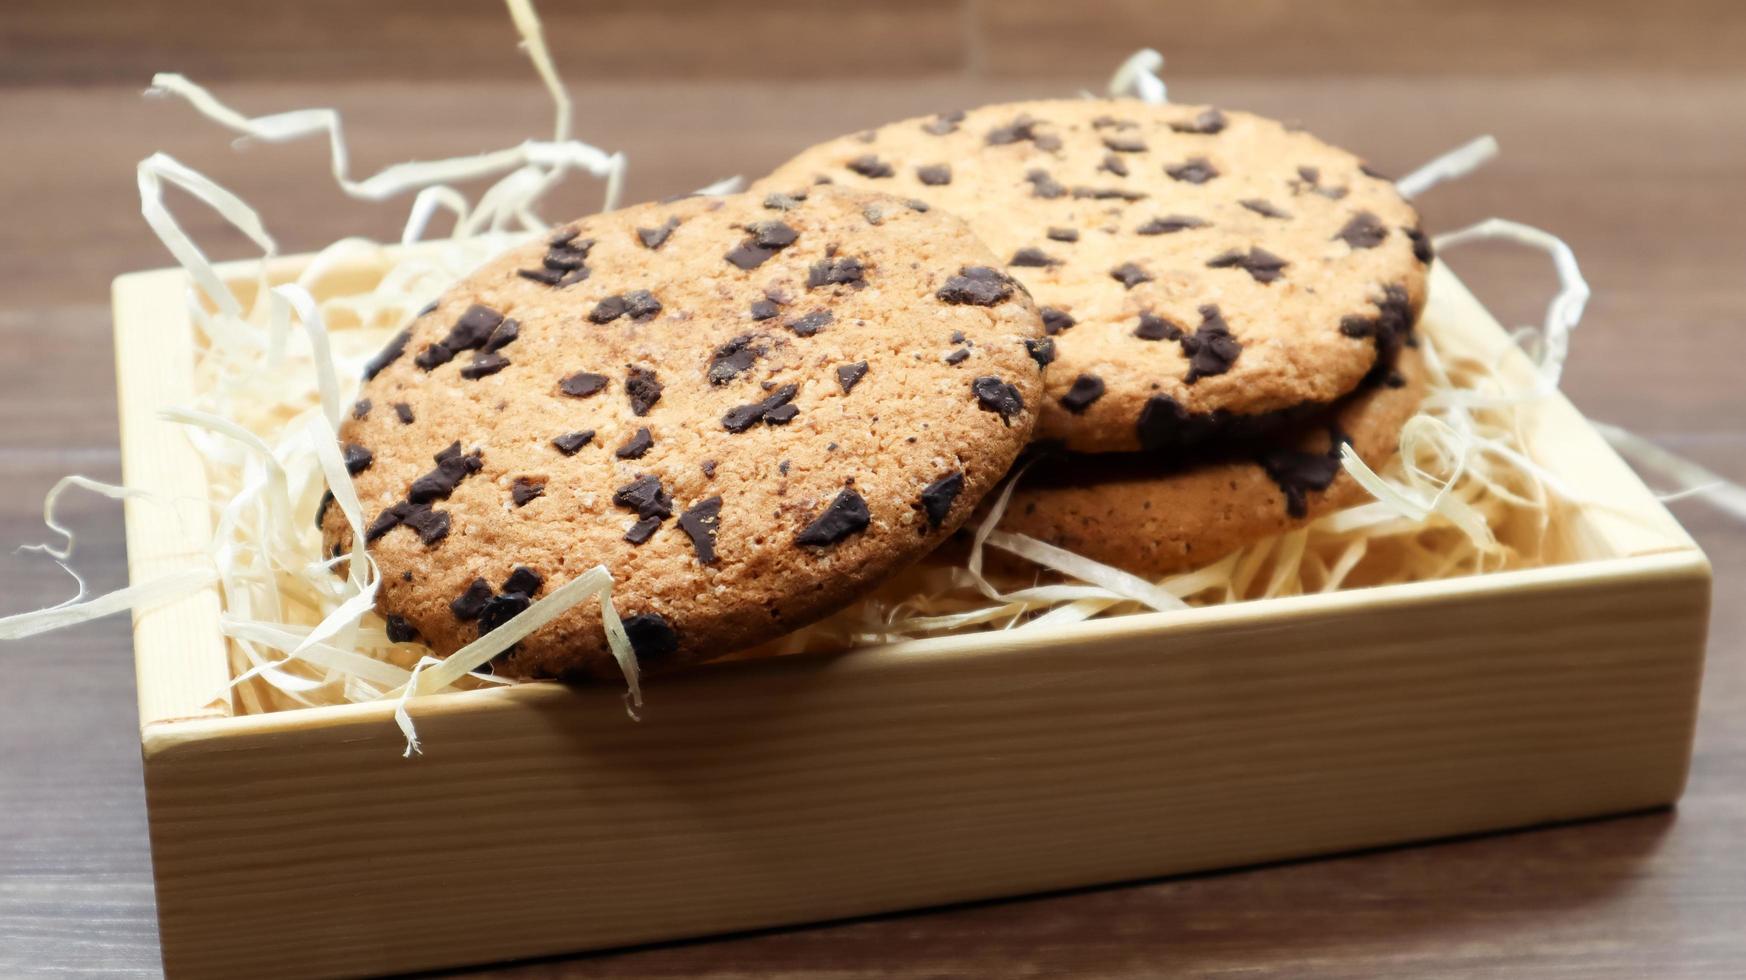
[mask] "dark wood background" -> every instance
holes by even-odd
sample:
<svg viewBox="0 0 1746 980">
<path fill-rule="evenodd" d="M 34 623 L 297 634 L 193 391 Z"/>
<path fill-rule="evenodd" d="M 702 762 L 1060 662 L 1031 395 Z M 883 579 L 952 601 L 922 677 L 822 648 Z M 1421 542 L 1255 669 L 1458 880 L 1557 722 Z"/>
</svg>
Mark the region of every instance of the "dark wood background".
<svg viewBox="0 0 1746 980">
<path fill-rule="evenodd" d="M 578 135 L 630 153 L 632 200 L 685 191 L 732 172 L 755 175 L 809 142 L 897 117 L 987 101 L 1099 89 L 1118 60 L 1141 43 L 1166 51 L 1172 95 L 1296 118 L 1396 174 L 1481 131 L 1497 134 L 1506 153 L 1491 169 L 1422 201 L 1428 228 L 1445 230 L 1494 213 L 1547 227 L 1572 241 L 1597 291 L 1565 382 L 1577 404 L 1746 482 L 1746 246 L 1746 8 L 1729 0 L 1558 2 L 1147 3 L 1137 0 L 813 4 L 806 1 L 546 3 L 551 43 L 578 102 Z M 255 201 L 285 251 L 305 250 L 346 234 L 395 235 L 405 206 L 349 203 L 327 180 L 325 145 L 232 147 L 184 106 L 139 97 L 152 70 L 182 70 L 250 113 L 326 104 L 344 110 L 360 175 L 400 159 L 470 152 L 544 134 L 550 115 L 498 6 L 482 0 L 269 3 L 11 0 L 0 13 L 0 544 L 42 540 L 40 496 L 63 472 L 118 477 L 107 285 L 118 272 L 168 263 L 139 217 L 131 166 L 154 148 L 169 151 Z M 1695 501 L 1674 506 L 1715 562 L 1717 602 L 1691 788 L 1676 811 L 1341 858 L 505 968 L 517 976 L 1405 976 L 1734 977 L 1746 970 L 1746 528 Z M 0 975 L 158 972 L 127 626 L 114 620 L 0 649 Z M 1552 281 L 1538 257 L 1501 248 L 1449 257 L 1506 321 L 1536 320 Z M 120 508 L 80 496 L 67 509 L 82 536 L 77 563 L 98 590 L 123 584 Z M 0 555 L 0 613 L 63 600 L 72 584 L 44 560 Z M 240 238 L 182 201 L 182 217 L 216 255 L 247 256 Z M 597 186 L 563 193 L 553 214 L 592 207 Z"/>
</svg>

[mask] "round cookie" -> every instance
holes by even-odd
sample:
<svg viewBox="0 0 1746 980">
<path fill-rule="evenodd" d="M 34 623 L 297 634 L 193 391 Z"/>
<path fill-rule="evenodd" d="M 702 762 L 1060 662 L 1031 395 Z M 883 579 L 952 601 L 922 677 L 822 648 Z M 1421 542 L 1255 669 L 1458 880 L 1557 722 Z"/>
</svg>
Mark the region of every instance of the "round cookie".
<svg viewBox="0 0 1746 980">
<path fill-rule="evenodd" d="M 615 576 L 614 601 L 645 670 L 711 658 L 794 629 L 843 605 L 949 536 L 1008 469 L 1031 435 L 1050 346 L 1031 300 L 958 219 L 880 195 L 824 188 L 801 199 L 691 198 L 583 218 L 546 239 L 511 250 L 452 288 L 367 365 L 360 398 L 340 433 L 382 582 L 377 604 L 394 633 L 451 653 L 598 562 Z M 617 676 L 595 602 L 584 602 L 520 642 L 491 665 L 500 674 L 525 678 Z M 325 501 L 317 520 L 334 555 L 351 547 L 344 515 Z"/>
<path fill-rule="evenodd" d="M 1251 448 L 1229 451 L 1211 459 L 1170 468 L 1155 458 L 1126 454 L 1044 457 L 1032 465 L 1019 482 L 999 525 L 1003 530 L 1024 534 L 1150 579 L 1202 567 L 1249 543 L 1307 524 L 1321 515 L 1364 502 L 1369 494 L 1340 467 L 1340 443 L 1349 441 L 1365 463 L 1378 468 L 1396 451 L 1401 428 L 1415 412 L 1425 389 L 1420 354 L 1407 348 L 1384 384 L 1365 387 L 1315 419 Z"/>
<path fill-rule="evenodd" d="M 808 148 L 753 189 L 790 191 L 821 182 L 877 189 L 921 200 L 961 216 L 1035 296 L 1060 355 L 1048 376 L 1037 436 L 1081 452 L 1173 450 L 1203 442 L 1257 435 L 1326 406 L 1386 368 L 1422 305 L 1430 248 L 1413 207 L 1351 153 L 1262 117 L 1198 106 L 1156 105 L 1130 100 L 1060 100 L 987 106 L 968 112 L 908 120 Z"/>
</svg>

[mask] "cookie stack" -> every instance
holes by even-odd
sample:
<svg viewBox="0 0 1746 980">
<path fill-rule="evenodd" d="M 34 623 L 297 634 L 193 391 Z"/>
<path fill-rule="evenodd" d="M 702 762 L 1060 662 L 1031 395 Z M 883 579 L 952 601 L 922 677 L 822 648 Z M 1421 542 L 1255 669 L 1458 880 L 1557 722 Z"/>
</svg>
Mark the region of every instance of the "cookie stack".
<svg viewBox="0 0 1746 980">
<path fill-rule="evenodd" d="M 378 603 L 393 636 L 449 653 L 514 617 L 551 588 L 600 563 L 615 575 L 615 602 L 645 671 L 708 659 L 794 630 L 854 600 L 949 537 L 1026 451 L 1039 452 L 1002 525 L 1149 577 L 1193 566 L 1362 496 L 1337 462 L 1344 443 L 1373 463 L 1389 455 L 1422 387 L 1411 331 L 1423 298 L 1429 251 L 1411 206 L 1352 155 L 1260 117 L 1195 107 L 1087 100 L 1014 104 L 903 122 L 810 148 L 743 195 L 655 203 L 582 219 L 494 261 L 450 290 L 373 359 L 341 440 L 364 511 L 366 544 L 383 574 Z M 508 676 L 573 680 L 617 675 L 596 606 L 582 603 L 521 641 L 491 665 Z M 325 502 L 316 520 L 336 557 L 353 544 L 345 517 Z"/>
</svg>

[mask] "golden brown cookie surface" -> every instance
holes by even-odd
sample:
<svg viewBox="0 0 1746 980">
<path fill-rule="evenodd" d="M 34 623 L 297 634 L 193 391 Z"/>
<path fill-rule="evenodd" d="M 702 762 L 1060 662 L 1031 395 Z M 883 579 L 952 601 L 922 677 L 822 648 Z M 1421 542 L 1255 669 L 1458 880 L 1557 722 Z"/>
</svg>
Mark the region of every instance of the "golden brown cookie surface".
<svg viewBox="0 0 1746 980">
<path fill-rule="evenodd" d="M 1124 100 L 1060 100 L 988 106 L 965 113 L 908 120 L 812 147 L 784 165 L 754 189 L 791 192 L 822 180 L 912 197 L 961 216 L 1034 295 L 1057 346 L 1037 435 L 1082 452 L 1175 449 L 1273 428 L 1352 392 L 1380 360 L 1388 362 L 1422 306 L 1429 250 L 1414 210 L 1387 180 L 1368 174 L 1357 156 L 1248 113 Z"/>
<path fill-rule="evenodd" d="M 403 634 L 414 630 L 442 654 L 458 648 L 597 563 L 615 575 L 615 601 L 645 668 L 714 657 L 793 629 L 843 604 L 948 536 L 1006 471 L 1031 434 L 1048 350 L 1033 304 L 957 219 L 878 195 L 830 189 L 768 207 L 759 196 L 689 199 L 592 216 L 498 258 L 455 287 L 371 363 L 359 402 L 341 432 L 383 583 L 377 606 Z M 583 603 L 522 641 L 493 667 L 519 677 L 615 676 L 595 603 Z M 320 517 L 329 548 L 349 548 L 350 534 L 337 507 Z"/>
</svg>

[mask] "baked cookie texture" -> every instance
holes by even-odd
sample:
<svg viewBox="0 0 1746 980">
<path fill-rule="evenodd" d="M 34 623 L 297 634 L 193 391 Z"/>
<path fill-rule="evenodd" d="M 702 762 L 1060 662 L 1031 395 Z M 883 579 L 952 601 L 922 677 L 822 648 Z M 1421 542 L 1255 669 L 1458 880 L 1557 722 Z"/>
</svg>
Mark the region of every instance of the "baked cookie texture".
<svg viewBox="0 0 1746 980">
<path fill-rule="evenodd" d="M 1201 461 L 1174 465 L 1138 454 L 1056 455 L 1038 459 L 1020 481 L 998 526 L 1004 530 L 1024 534 L 1150 579 L 1202 567 L 1245 545 L 1304 525 L 1325 514 L 1364 502 L 1369 494 L 1340 467 L 1340 445 L 1348 441 L 1368 466 L 1381 467 L 1397 450 L 1401 428 L 1416 411 L 1424 393 L 1423 362 L 1416 348 L 1403 349 L 1393 372 L 1380 384 L 1367 386 L 1320 415 L 1259 444 L 1218 451 Z M 1018 558 L 1000 565 L 1017 570 Z"/>
<path fill-rule="evenodd" d="M 1423 304 L 1430 246 L 1412 206 L 1353 154 L 1261 116 L 1200 106 L 1149 104 L 1133 100 L 1062 100 L 1007 104 L 900 122 L 809 148 L 756 185 L 768 191 L 796 191 L 820 182 L 877 189 L 920 200 L 961 216 L 1035 296 L 1060 357 L 1049 373 L 1037 436 L 1080 452 L 1176 450 L 1207 442 L 1250 437 L 1303 418 L 1386 371 Z"/>
<path fill-rule="evenodd" d="M 884 195 L 821 187 L 793 197 L 692 198 L 594 215 L 499 257 L 450 290 L 373 359 L 341 438 L 364 512 L 369 550 L 383 573 L 377 605 L 400 640 L 419 636 L 444 656 L 496 627 L 556 586 L 599 563 L 615 576 L 614 600 L 645 670 L 708 659 L 792 630 L 847 603 L 951 534 L 1008 469 L 1031 435 L 1051 347 L 1030 299 L 959 219 Z M 509 677 L 574 679 L 617 676 L 595 603 L 585 602 L 520 642 L 491 666 Z M 345 517 L 325 499 L 317 520 L 334 555 L 351 547 Z"/>
</svg>

